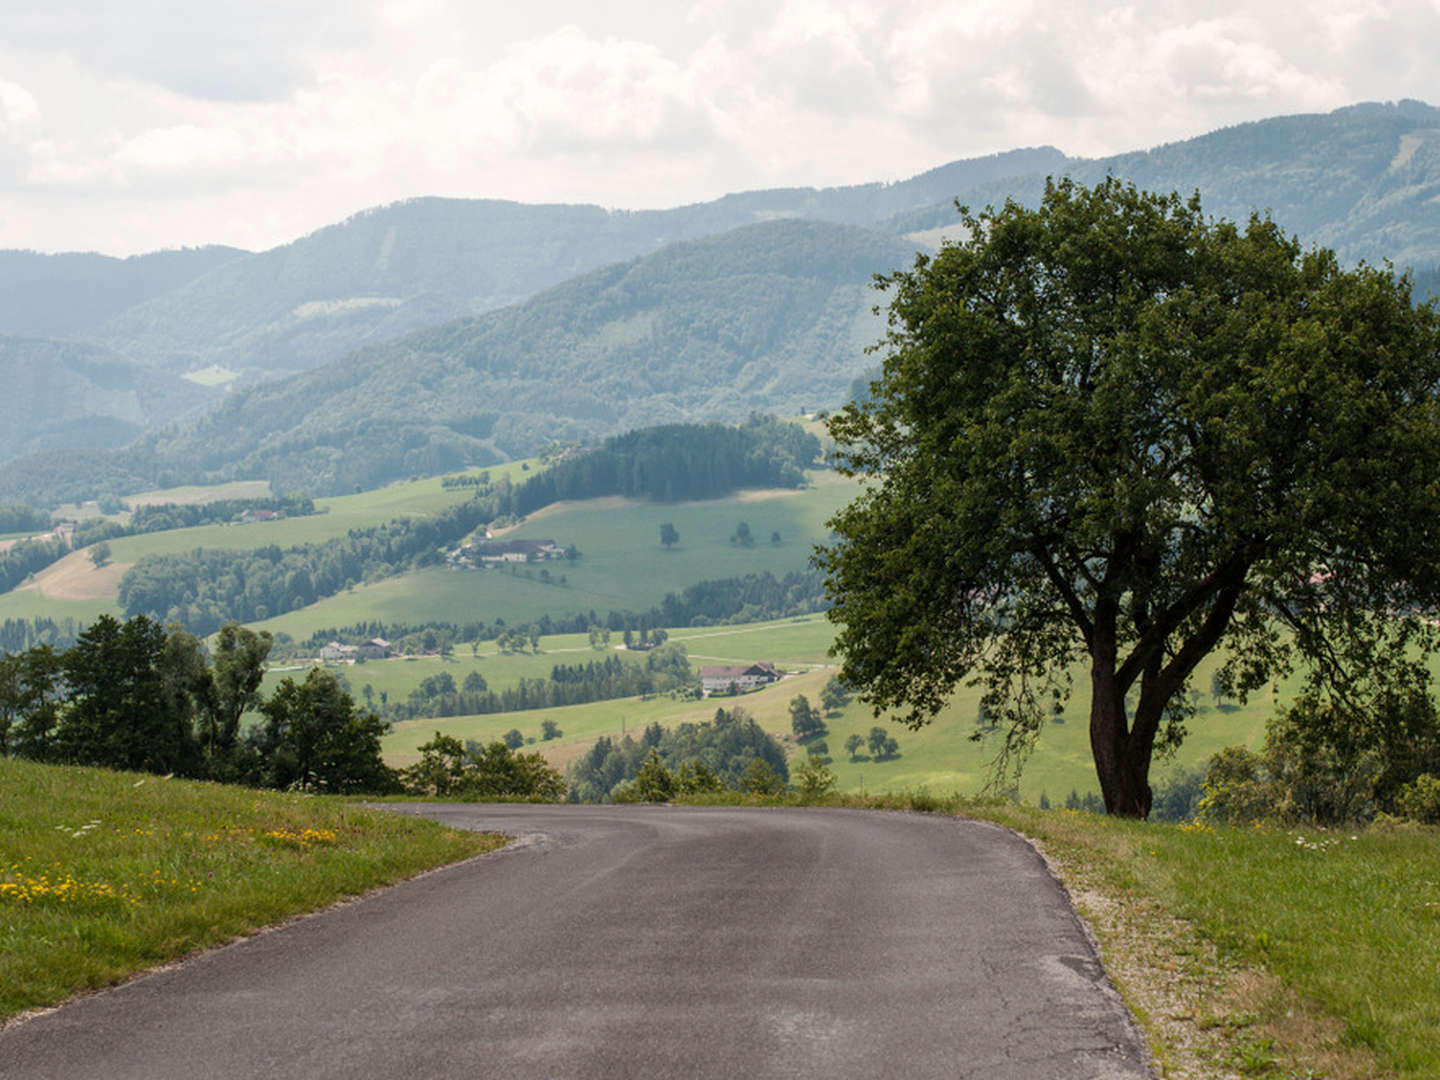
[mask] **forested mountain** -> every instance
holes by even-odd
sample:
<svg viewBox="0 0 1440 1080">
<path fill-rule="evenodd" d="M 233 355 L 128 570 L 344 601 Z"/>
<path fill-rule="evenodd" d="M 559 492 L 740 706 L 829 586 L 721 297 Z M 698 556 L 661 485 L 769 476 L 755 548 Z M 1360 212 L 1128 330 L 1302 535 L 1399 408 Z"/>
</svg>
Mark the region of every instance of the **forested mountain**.
<svg viewBox="0 0 1440 1080">
<path fill-rule="evenodd" d="M 114 448 L 126 445 L 147 429 L 172 420 L 212 398 L 213 392 L 177 376 L 136 366 L 100 348 L 80 343 L 0 336 L 0 385 L 6 389 L 0 397 L 0 460 L 54 448 Z"/>
<path fill-rule="evenodd" d="M 667 247 L 658 253 L 593 272 L 516 306 L 416 333 L 287 380 L 236 390 L 197 423 L 147 436 L 116 458 L 132 474 L 184 483 L 243 477 L 268 477 L 281 489 L 333 494 L 415 473 L 432 473 L 531 453 L 554 439 L 592 440 L 619 430 L 687 420 L 739 421 L 755 410 L 786 413 L 829 405 L 842 398 L 881 329 L 873 314 L 872 275 L 912 262 L 914 246 L 871 230 L 813 222 L 781 221 Z M 33 499 L 40 484 L 56 485 L 44 462 L 13 462 L 0 477 L 0 490 Z"/>
<path fill-rule="evenodd" d="M 1334 248 L 1343 260 L 1378 262 L 1388 258 L 1400 269 L 1433 270 L 1440 259 L 1440 110 L 1414 100 L 1393 104 L 1366 103 L 1322 114 L 1281 117 L 1233 126 L 1191 140 L 1093 161 L 1072 160 L 1063 169 L 1039 170 L 1029 176 L 986 183 L 955 192 L 961 201 L 977 208 L 1012 196 L 1033 206 L 1038 200 L 1048 170 L 1091 185 L 1111 173 L 1152 191 L 1200 192 L 1207 214 L 1244 221 L 1253 210 L 1270 210 L 1274 219 L 1305 242 Z M 901 214 L 888 224 L 895 231 L 908 232 L 952 225 L 956 215 L 948 199 L 924 211 Z"/>
<path fill-rule="evenodd" d="M 317 367 L 369 342 L 394 338 L 408 331 L 507 306 L 596 268 L 653 252 L 670 243 L 703 237 L 755 222 L 795 217 L 865 225 L 947 198 L 954 190 L 1003 176 L 1062 167 L 1065 156 L 1046 147 L 953 163 L 900 183 L 821 189 L 804 188 L 746 192 L 703 204 L 653 211 L 608 210 L 592 205 L 530 205 L 506 201 L 420 198 L 370 210 L 281 247 L 237 261 L 112 319 L 95 338 L 135 360 L 182 372 L 215 364 L 234 370 L 280 374 Z"/>
<path fill-rule="evenodd" d="M 248 257 L 250 253 L 222 245 L 201 248 L 163 251 L 120 259 L 93 253 L 43 254 L 31 251 L 0 250 L 0 334 L 33 337 L 71 339 L 83 337 L 123 311 L 180 286 L 234 259 Z"/>
<path fill-rule="evenodd" d="M 549 439 L 585 439 L 644 424 L 836 405 L 876 336 L 864 283 L 870 271 L 898 266 L 955 224 L 954 197 L 975 206 L 1038 197 L 1047 175 L 1067 174 L 1089 183 L 1111 172 L 1149 188 L 1201 191 L 1208 213 L 1237 218 L 1264 207 L 1304 241 L 1333 245 L 1343 257 L 1414 266 L 1420 295 L 1435 291 L 1440 251 L 1440 111 L 1414 101 L 1248 123 L 1148 151 L 1083 162 L 1046 147 L 957 162 L 899 183 L 747 192 L 692 206 L 645 212 L 426 197 L 376 209 L 259 255 L 214 248 L 129 259 L 0 252 L 0 334 L 84 338 L 127 360 L 177 374 L 220 364 L 251 383 L 306 369 L 299 381 L 230 395 L 213 421 L 152 435 L 121 456 L 70 455 L 87 463 L 82 473 L 54 460 L 11 463 L 0 493 L 31 497 L 179 476 L 267 476 L 317 492 L 525 453 Z M 0 459 L 28 448 L 110 446 L 163 420 L 198 395 L 173 384 L 55 383 L 68 373 L 34 375 L 41 398 L 15 397 L 15 417 L 46 417 L 0 445 Z M 795 218 L 870 227 L 868 256 L 855 255 L 820 226 L 797 233 Z"/>
</svg>

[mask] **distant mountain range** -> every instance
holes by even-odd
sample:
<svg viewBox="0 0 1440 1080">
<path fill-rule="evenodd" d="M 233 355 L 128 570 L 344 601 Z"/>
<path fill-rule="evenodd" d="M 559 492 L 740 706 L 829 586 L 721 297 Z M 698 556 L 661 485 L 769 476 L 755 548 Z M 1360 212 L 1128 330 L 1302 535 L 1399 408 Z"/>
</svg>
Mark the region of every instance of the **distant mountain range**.
<svg viewBox="0 0 1440 1080">
<path fill-rule="evenodd" d="M 200 407 L 211 398 L 206 389 L 176 375 L 137 366 L 101 348 L 84 343 L 0 336 L 0 384 L 7 388 L 0 398 L 0 461 L 36 452 L 78 446 L 118 449 L 147 431 Z"/>
<path fill-rule="evenodd" d="M 1063 171 L 1077 181 L 1092 184 L 1112 173 L 1148 190 L 1200 192 L 1207 214 L 1243 221 L 1254 211 L 1269 211 L 1277 223 L 1306 242 L 1333 248 L 1345 262 L 1391 260 L 1398 267 L 1432 272 L 1440 262 L 1440 110 L 1413 100 L 1394 104 L 1360 104 L 1326 114 L 1282 117 L 1225 128 L 1201 137 L 1152 149 L 1089 161 L 1069 160 Z M 976 207 L 1012 197 L 1033 205 L 1043 190 L 1043 173 L 980 184 L 960 196 Z M 905 232 L 941 227 L 954 221 L 951 207 L 937 206 L 899 216 L 889 226 Z"/>
<path fill-rule="evenodd" d="M 683 208 L 636 212 L 478 200 L 417 199 L 366 212 L 258 255 L 217 247 L 118 260 L 92 255 L 0 254 L 0 359 L 16 390 L 0 458 L 46 447 L 105 448 L 144 429 L 144 437 L 125 452 L 12 462 L 0 474 L 0 498 L 100 490 L 172 477 L 266 476 L 319 493 L 415 472 L 527 453 L 552 438 L 589 438 L 628 426 L 679 419 L 737 418 L 750 410 L 833 406 L 866 362 L 862 347 L 878 337 L 865 284 L 872 273 L 907 263 L 955 224 L 954 200 L 971 205 L 1037 199 L 1048 174 L 1090 182 L 1111 172 L 1150 189 L 1201 190 L 1208 213 L 1239 219 L 1264 208 L 1303 240 L 1332 246 L 1347 260 L 1391 261 L 1416 270 L 1423 288 L 1436 289 L 1440 242 L 1440 109 L 1409 101 L 1258 121 L 1148 151 L 1095 160 L 1073 159 L 1048 146 L 953 163 L 900 183 L 749 192 Z M 104 391 L 19 375 L 61 355 L 105 366 Z M 198 421 L 189 409 L 224 394 L 215 412 Z M 85 343 L 88 353 L 47 343 L 45 338 Z M 231 380 L 229 393 L 196 384 Z M 188 414 L 179 427 L 154 427 Z"/>
<path fill-rule="evenodd" d="M 555 439 L 589 441 L 626 428 L 693 419 L 741 420 L 755 410 L 787 413 L 830 405 L 844 397 L 864 350 L 883 330 L 873 313 L 872 275 L 913 260 L 914 245 L 872 230 L 820 222 L 784 220 L 667 246 L 655 254 L 602 268 L 504 309 L 449 323 L 364 349 L 317 370 L 232 393 L 200 421 L 147 435 L 122 456 L 136 474 L 204 481 L 263 475 L 279 489 L 333 494 L 394 479 L 522 456 Z"/>
</svg>

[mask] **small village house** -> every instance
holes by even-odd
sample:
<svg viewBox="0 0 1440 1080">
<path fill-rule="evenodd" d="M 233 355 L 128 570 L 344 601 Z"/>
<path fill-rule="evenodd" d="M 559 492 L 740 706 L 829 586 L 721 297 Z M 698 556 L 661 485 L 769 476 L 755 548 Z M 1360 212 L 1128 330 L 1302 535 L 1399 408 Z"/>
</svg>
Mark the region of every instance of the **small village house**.
<svg viewBox="0 0 1440 1080">
<path fill-rule="evenodd" d="M 757 662 L 749 665 L 733 665 L 703 666 L 701 670 L 702 694 L 709 695 L 714 693 L 745 692 L 779 681 L 781 674 L 770 662 Z"/>
</svg>

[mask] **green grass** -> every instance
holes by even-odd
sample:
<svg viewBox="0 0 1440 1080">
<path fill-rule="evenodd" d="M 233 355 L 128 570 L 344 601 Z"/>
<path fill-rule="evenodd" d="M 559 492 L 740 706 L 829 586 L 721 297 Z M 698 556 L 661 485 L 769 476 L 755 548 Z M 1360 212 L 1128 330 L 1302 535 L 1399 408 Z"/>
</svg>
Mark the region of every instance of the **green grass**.
<svg viewBox="0 0 1440 1080">
<path fill-rule="evenodd" d="M 1299 1076 L 1305 1067 L 1326 1058 L 1323 1074 L 1334 1078 L 1385 1075 L 1418 1080 L 1440 1076 L 1440 952 L 1440 830 L 1418 827 L 1401 830 L 1334 831 L 1176 827 L 1143 824 L 1070 813 L 994 807 L 971 810 L 1035 836 L 1064 860 L 1084 865 L 1112 899 L 1128 905 L 1153 905 L 1192 928 L 1218 948 L 1221 959 L 1273 975 L 1291 993 L 1255 1003 L 1250 1015 L 1200 1011 L 1195 1019 L 1201 1027 L 1253 1029 L 1232 1051 L 1258 1075 Z M 1294 1013 L 1309 1014 L 1315 1023 L 1296 1024 Z M 1382 1073 L 1366 1063 L 1372 1054 Z"/>
<path fill-rule="evenodd" d="M 655 721 L 667 727 L 686 720 L 707 720 L 719 705 L 737 703 L 756 714 L 766 729 L 784 737 L 790 733 L 788 702 L 802 692 L 818 707 L 820 689 L 836 669 L 827 654 L 835 629 L 822 615 L 726 627 L 684 628 L 671 631 L 671 640 L 685 643 L 693 665 L 767 660 L 799 675 L 758 693 L 703 703 L 620 699 L 558 709 L 410 721 L 398 725 L 385 742 L 385 752 L 395 763 L 407 763 L 436 729 L 458 738 L 490 741 L 513 728 L 538 737 L 542 719 L 557 720 L 565 739 L 541 747 L 562 764 L 603 736 L 615 737 Z M 914 732 L 889 720 L 876 720 L 867 706 L 854 702 L 828 719 L 826 740 L 842 793 L 924 791 L 978 796 L 991 781 L 998 736 L 973 742 L 979 690 L 961 687 L 945 710 L 931 723 Z M 484 643 L 478 660 L 462 647 L 449 661 L 436 657 L 375 662 L 342 669 L 356 697 L 366 683 L 400 701 L 426 677 L 444 669 L 460 684 L 469 670 L 478 669 L 493 688 L 512 685 L 521 677 L 546 677 L 554 663 L 580 663 L 594 655 L 583 635 L 558 635 L 542 639 L 542 655 L 495 656 L 493 643 Z M 1037 805 L 1042 793 L 1058 804 L 1073 790 L 1099 794 L 1088 739 L 1088 696 L 1085 682 L 1077 678 L 1077 692 L 1060 723 L 1048 724 L 1037 749 L 1026 763 L 1018 788 L 1021 801 Z M 1258 746 L 1273 708 L 1269 695 L 1260 695 L 1244 706 L 1217 708 L 1206 698 L 1174 763 L 1194 768 L 1226 745 Z M 865 736 L 879 723 L 900 742 L 899 757 L 874 762 L 865 751 L 854 761 L 842 749 L 849 733 Z M 1218 658 L 1213 658 L 1200 668 L 1196 684 L 1206 686 Z M 1170 763 L 1159 763 L 1151 779 L 1162 780 Z"/>
<path fill-rule="evenodd" d="M 856 486 L 831 473 L 812 473 L 813 487 L 747 501 L 748 496 L 674 504 L 648 503 L 616 506 L 612 499 L 566 504 L 539 512 L 534 519 L 505 534 L 506 538 L 549 538 L 581 548 L 582 559 L 484 571 L 422 570 L 360 587 L 255 625 L 302 640 L 322 628 L 344 626 L 371 619 L 410 624 L 431 620 L 524 622 L 546 613 L 564 615 L 594 610 L 603 618 L 610 609 L 643 611 L 659 603 L 665 595 L 700 581 L 768 571 L 778 575 L 807 569 L 813 546 L 827 535 L 824 522 L 854 497 Z M 756 546 L 745 549 L 728 541 L 740 520 L 749 522 Z M 682 540 L 668 551 L 659 544 L 659 525 L 673 522 Z M 538 578 L 542 567 L 557 581 L 563 573 L 566 584 L 545 584 Z M 781 544 L 769 543 L 773 531 L 781 534 Z"/>
<path fill-rule="evenodd" d="M 80 624 L 88 624 L 102 614 L 109 614 L 117 618 L 123 618 L 123 612 L 117 601 L 65 599 L 49 597 L 35 589 L 22 588 L 0 595 L 0 619 L 20 619 L 49 618 L 59 621 L 68 617 L 76 620 Z"/>
<path fill-rule="evenodd" d="M 446 830 L 420 820 L 368 810 L 355 803 L 90 769 L 48 766 L 0 758 L 0 1020 L 24 1010 L 53 1004 L 80 990 L 113 984 L 137 971 L 225 941 L 291 916 L 499 845 L 498 837 Z"/>
<path fill-rule="evenodd" d="M 1229 951 L 1272 971 L 1304 996 L 1345 1021 L 1344 1040 L 1371 1050 L 1403 1076 L 1440 1076 L 1440 950 L 1440 834 L 1433 830 L 1386 833 L 1244 831 L 1225 829 L 1181 838 L 1168 829 L 1150 850 L 1176 909 Z"/>
<path fill-rule="evenodd" d="M 473 653 L 469 645 L 457 646 L 452 656 L 403 657 L 340 666 L 334 669 L 349 685 L 356 696 L 369 684 L 376 702 L 383 691 L 390 701 L 404 701 L 426 678 L 442 672 L 449 673 L 459 688 L 471 671 L 478 671 L 493 690 L 515 685 L 523 678 L 547 678 L 556 664 L 579 665 L 616 655 L 629 662 L 643 663 L 644 654 L 613 650 L 622 635 L 612 634 L 611 651 L 592 649 L 586 634 L 542 636 L 539 653 L 500 653 L 494 641 L 480 642 Z M 683 628 L 670 631 L 670 641 L 684 643 L 696 669 L 709 663 L 749 663 L 761 658 L 791 669 L 827 663 L 826 650 L 833 639 L 833 627 L 819 614 L 796 619 L 740 625 L 732 627 Z M 303 665 L 280 665 L 268 671 L 263 688 L 267 694 L 281 678 L 304 672 Z"/>
</svg>

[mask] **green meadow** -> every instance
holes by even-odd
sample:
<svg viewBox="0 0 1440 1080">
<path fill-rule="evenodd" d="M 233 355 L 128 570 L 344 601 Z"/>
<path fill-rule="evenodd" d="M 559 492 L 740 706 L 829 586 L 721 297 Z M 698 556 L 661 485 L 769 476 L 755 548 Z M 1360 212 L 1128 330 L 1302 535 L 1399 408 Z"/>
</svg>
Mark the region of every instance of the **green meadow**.
<svg viewBox="0 0 1440 1080">
<path fill-rule="evenodd" d="M 302 639 L 321 629 L 374 620 L 393 623 L 494 621 L 525 622 L 545 614 L 566 615 L 593 609 L 602 616 L 611 609 L 644 610 L 660 602 L 666 594 L 700 581 L 768 571 L 777 575 L 807 569 L 813 546 L 827 534 L 824 522 L 852 498 L 857 487 L 832 472 L 815 471 L 808 488 L 797 491 L 742 492 L 725 499 L 670 504 L 601 499 L 554 505 L 504 533 L 507 538 L 550 538 L 580 547 L 580 560 L 461 572 L 435 567 L 364 585 L 254 626 Z M 242 550 L 320 542 L 399 517 L 433 515 L 471 496 L 468 488 L 445 490 L 437 476 L 357 494 L 316 500 L 316 515 L 260 523 L 209 525 L 111 540 L 110 566 L 96 572 L 79 552 L 37 576 L 37 583 L 0 596 L 0 619 L 48 615 L 90 620 L 102 613 L 120 614 L 114 595 L 124 569 L 145 556 L 184 553 L 199 547 Z M 141 496 L 147 501 L 201 501 L 202 489 L 178 489 Z M 659 525 L 665 521 L 676 525 L 681 541 L 668 551 L 659 544 Z M 490 467 L 491 477 L 523 478 L 525 462 Z M 747 521 L 756 544 L 747 548 L 729 541 L 740 521 Z M 211 489 L 214 498 L 229 497 L 233 484 Z"/>
<path fill-rule="evenodd" d="M 345 535 L 351 528 L 367 528 L 395 518 L 432 516 L 471 496 L 468 488 L 443 489 L 440 476 L 425 479 L 398 483 L 363 493 L 315 500 L 317 514 L 249 524 L 219 524 L 150 533 L 111 541 L 112 559 L 118 563 L 131 563 L 144 556 L 187 552 L 197 547 L 248 550 L 274 545 L 284 547 L 320 542 Z M 492 467 L 493 478 L 513 468 L 518 474 L 518 466 Z"/>
<path fill-rule="evenodd" d="M 448 830 L 415 818 L 369 810 L 354 802 L 0 758 L 0 1018 L 56 1003 L 77 991 L 110 985 L 143 970 L 386 883 L 499 846 L 502 837 Z"/>
<path fill-rule="evenodd" d="M 102 614 L 109 614 L 117 618 L 123 618 L 123 612 L 115 600 L 77 599 L 49 596 L 37 589 L 23 587 L 0 595 L 0 619 L 21 619 L 49 618 L 59 621 L 70 617 L 81 623 L 89 623 Z"/>
<path fill-rule="evenodd" d="M 115 596 L 124 569 L 145 556 L 185 553 L 200 547 L 248 551 L 273 545 L 283 547 L 320 542 L 345 535 L 351 528 L 368 528 L 398 517 L 432 516 L 471 496 L 471 488 L 444 489 L 440 476 L 390 485 L 363 493 L 316 500 L 316 515 L 249 524 L 220 524 L 148 533 L 109 541 L 111 552 L 109 565 L 102 571 L 92 571 L 87 554 L 79 551 L 37 575 L 34 583 L 0 596 L 0 618 L 73 617 L 88 621 L 103 613 L 121 615 Z M 243 481 L 209 487 L 188 487 L 149 492 L 133 497 L 134 503 L 198 503 L 227 498 L 262 497 L 269 489 L 261 482 Z M 492 478 L 523 476 L 526 463 L 516 462 L 489 468 Z"/>
<path fill-rule="evenodd" d="M 615 655 L 629 662 L 644 663 L 644 654 L 617 650 L 622 635 L 612 632 L 609 649 L 592 649 L 586 634 L 541 636 L 539 652 L 501 653 L 493 641 L 458 646 L 450 656 L 410 656 L 342 665 L 332 668 L 358 696 L 368 684 L 376 701 L 383 691 L 390 700 L 403 700 L 427 678 L 443 672 L 449 673 L 459 687 L 471 671 L 478 671 L 493 690 L 513 686 L 523 678 L 547 678 L 556 664 L 577 665 Z M 826 650 L 833 639 L 833 628 L 821 615 L 812 615 L 793 620 L 738 625 L 733 627 L 683 628 L 669 631 L 670 641 L 683 643 L 696 669 L 704 664 L 749 663 L 762 658 L 790 668 L 804 668 L 827 664 Z M 266 694 L 283 676 L 295 677 L 306 670 L 306 665 L 276 665 L 267 673 L 264 688 Z"/>
<path fill-rule="evenodd" d="M 609 610 L 643 611 L 661 602 L 665 595 L 700 581 L 767 572 L 778 575 L 807 569 L 814 546 L 828 534 L 824 523 L 855 496 L 856 485 L 829 472 L 816 472 L 808 489 L 792 491 L 741 493 L 728 499 L 664 504 L 607 499 L 552 505 L 504 534 L 505 538 L 546 538 L 581 549 L 580 559 L 479 570 L 425 569 L 364 585 L 254 626 L 304 639 L 318 630 L 378 620 L 388 623 L 528 621 L 547 613 L 558 616 L 595 610 L 602 619 Z M 680 541 L 668 551 L 659 543 L 659 526 L 666 521 L 675 525 Z M 743 519 L 757 542 L 751 548 L 732 543 L 729 539 Z"/>
<path fill-rule="evenodd" d="M 409 721 L 396 725 L 383 746 L 392 764 L 405 764 L 415 759 L 418 746 L 437 732 L 487 743 L 514 728 L 538 740 L 543 720 L 554 720 L 564 733 L 562 739 L 536 745 L 558 764 L 565 764 L 603 736 L 618 738 L 657 721 L 667 727 L 710 719 L 718 707 L 739 704 L 798 753 L 790 727 L 789 702 L 802 693 L 818 708 L 820 690 L 836 669 L 827 652 L 835 634 L 832 624 L 819 615 L 794 620 L 671 631 L 671 640 L 685 643 L 693 665 L 770 661 L 792 673 L 777 685 L 737 698 L 717 698 L 699 702 L 662 697 L 650 700 L 624 699 L 553 709 Z M 887 718 L 876 719 L 868 707 L 855 701 L 828 719 L 826 740 L 842 793 L 924 791 L 937 795 L 978 795 L 991 785 L 1000 736 L 993 732 L 976 742 L 979 689 L 962 687 L 935 720 L 914 732 Z M 464 648 L 449 659 L 392 660 L 348 667 L 343 671 L 357 695 L 366 683 L 401 700 L 427 676 L 447 669 L 459 684 L 470 669 L 479 670 L 494 688 L 521 678 L 547 675 L 552 664 L 582 662 L 591 651 L 583 635 L 542 637 L 542 655 L 496 656 L 483 650 L 477 660 Z M 1058 722 L 1048 723 L 1017 784 L 1021 800 L 1035 805 L 1044 792 L 1057 805 L 1072 791 L 1098 793 L 1088 740 L 1088 697 L 1082 671 L 1075 672 L 1077 692 Z M 1185 742 L 1172 763 L 1195 768 L 1226 745 L 1257 746 L 1274 705 L 1270 694 L 1256 695 L 1246 705 L 1218 705 L 1204 693 Z M 865 737 L 878 723 L 897 739 L 901 750 L 896 758 L 876 762 L 865 749 L 853 761 L 842 748 L 850 733 Z M 1195 686 L 1208 688 L 1216 660 L 1201 667 Z M 1170 763 L 1158 763 L 1154 775 L 1162 780 Z M 1281 700 L 1294 689 L 1282 687 Z"/>
</svg>

